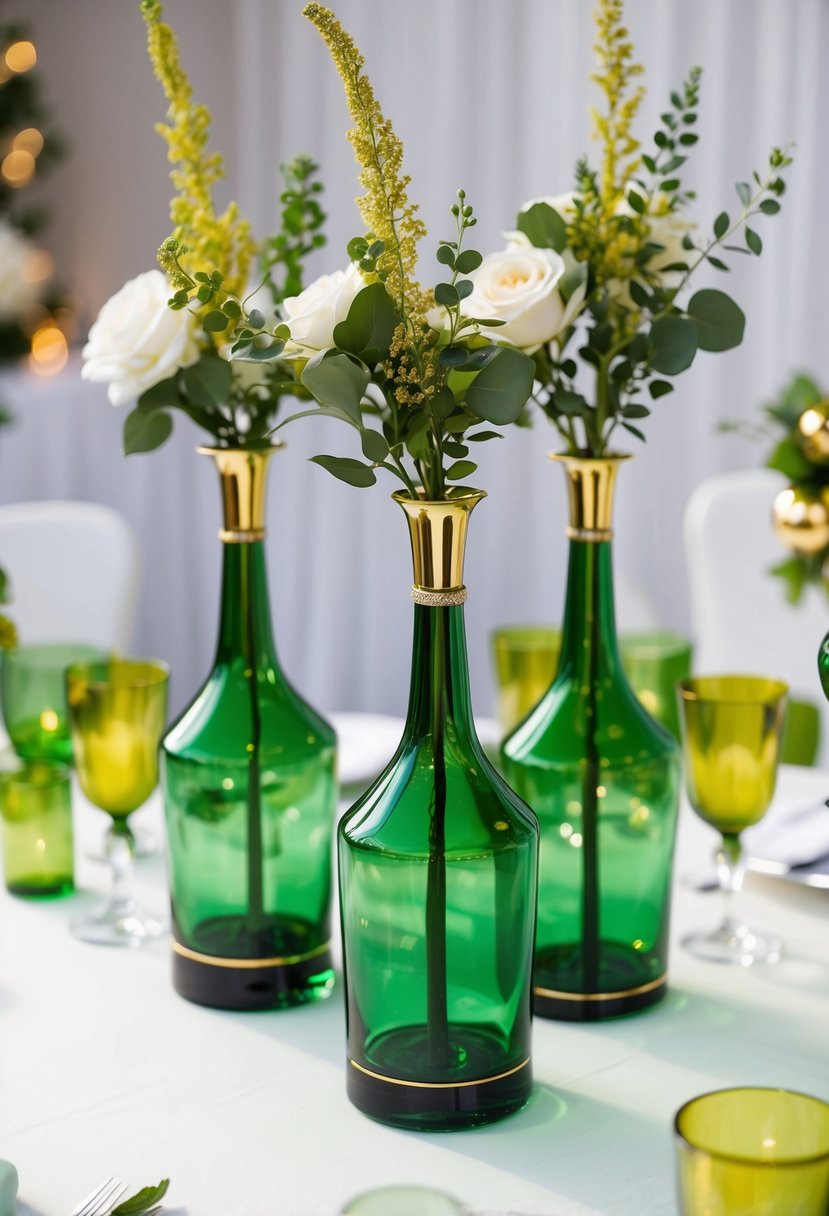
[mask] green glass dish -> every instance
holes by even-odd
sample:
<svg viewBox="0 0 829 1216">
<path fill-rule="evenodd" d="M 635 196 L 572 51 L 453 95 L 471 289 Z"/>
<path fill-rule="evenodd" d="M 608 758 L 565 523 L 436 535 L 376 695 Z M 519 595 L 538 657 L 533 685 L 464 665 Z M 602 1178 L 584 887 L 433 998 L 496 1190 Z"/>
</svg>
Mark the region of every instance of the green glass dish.
<svg viewBox="0 0 829 1216">
<path fill-rule="evenodd" d="M 679 1110 L 674 1121 L 680 1216 L 825 1216 L 829 1209 L 829 1104 L 815 1097 L 782 1089 L 742 1088 L 717 1091 L 692 1099 Z"/>
<path fill-rule="evenodd" d="M 399 748 L 384 772 L 341 820 L 338 835 L 341 907 L 347 997 L 348 1093 L 353 1104 L 373 1118 L 403 1128 L 435 1130 L 469 1127 L 499 1119 L 522 1106 L 531 1092 L 530 1043 L 531 979 L 538 830 L 534 815 L 502 781 L 484 754 L 472 723 L 463 610 L 457 601 L 446 606 L 415 603 L 411 689 L 405 730 Z M 420 513 L 428 517 L 431 507 L 444 509 L 449 526 L 458 525 L 451 512 L 468 512 L 481 496 L 468 495 L 449 504 L 421 504 Z"/>
<path fill-rule="evenodd" d="M 335 770 L 336 738 L 333 730 L 291 687 L 278 662 L 273 640 L 263 540 L 231 540 L 252 530 L 224 530 L 221 616 L 216 657 L 205 684 L 163 738 L 161 760 L 169 854 L 174 940 L 174 985 L 181 995 L 197 1003 L 231 1009 L 278 1008 L 302 1004 L 329 995 L 334 981 L 330 952 L 331 838 L 337 794 Z M 222 476 L 231 499 L 241 493 L 232 473 Z"/>
<path fill-rule="evenodd" d="M 74 890 L 73 841 L 70 774 L 67 768 L 42 762 L 33 762 L 0 772 L 0 811 L 2 815 L 3 864 L 6 888 L 13 894 L 27 896 L 62 895 Z"/>
<path fill-rule="evenodd" d="M 66 642 L 25 645 L 2 652 L 0 663 L 0 697 L 5 725 L 15 751 L 23 760 L 40 760 L 60 764 L 71 764 L 73 756 L 65 691 L 65 671 L 72 663 L 89 662 L 103 658 L 102 649 L 79 643 Z"/>
<path fill-rule="evenodd" d="M 571 472 L 571 515 L 569 563 L 561 653 L 556 679 L 539 704 L 503 743 L 502 760 L 505 779 L 539 816 L 541 839 L 534 989 L 536 1013 L 565 1020 L 594 1020 L 643 1008 L 659 1001 L 666 991 L 672 861 L 680 790 L 680 752 L 675 739 L 645 711 L 625 675 L 616 638 L 612 573 L 610 513 L 615 462 L 610 458 L 574 460 Z M 598 520 L 588 513 L 597 502 L 605 504 Z"/>
</svg>

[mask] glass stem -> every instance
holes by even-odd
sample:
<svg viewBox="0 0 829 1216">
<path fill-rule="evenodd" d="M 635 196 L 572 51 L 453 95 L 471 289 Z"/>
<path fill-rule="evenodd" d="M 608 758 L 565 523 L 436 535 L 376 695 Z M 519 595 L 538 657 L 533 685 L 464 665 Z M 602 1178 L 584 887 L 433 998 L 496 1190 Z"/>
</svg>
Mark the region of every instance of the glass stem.
<svg viewBox="0 0 829 1216">
<path fill-rule="evenodd" d="M 745 861 L 742 847 L 738 833 L 724 833 L 715 855 L 719 887 L 722 895 L 723 907 L 723 920 L 722 929 L 730 934 L 737 933 L 742 925 L 733 915 L 734 897 L 741 891 L 745 872 Z"/>
<path fill-rule="evenodd" d="M 251 736 L 249 751 L 247 804 L 248 816 L 248 888 L 249 916 L 255 932 L 262 925 L 264 914 L 260 765 L 261 725 L 258 690 L 258 662 L 259 654 L 251 563 L 251 546 L 245 546 L 242 568 L 243 575 L 242 586 L 244 596 L 247 639 L 246 657 L 247 667 L 245 674 L 249 689 L 251 712 Z"/>
<path fill-rule="evenodd" d="M 134 836 L 126 820 L 112 820 L 105 837 L 105 856 L 111 870 L 112 880 L 110 899 L 110 908 L 117 911 L 123 911 L 130 908 L 133 901 L 127 890 L 134 857 Z"/>
</svg>

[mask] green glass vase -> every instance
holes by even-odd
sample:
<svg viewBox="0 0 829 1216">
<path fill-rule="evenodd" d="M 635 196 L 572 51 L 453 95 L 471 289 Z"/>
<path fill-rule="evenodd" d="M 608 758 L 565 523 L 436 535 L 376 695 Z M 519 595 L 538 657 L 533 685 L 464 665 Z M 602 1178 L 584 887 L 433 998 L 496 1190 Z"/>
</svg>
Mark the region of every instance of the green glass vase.
<svg viewBox="0 0 829 1216">
<path fill-rule="evenodd" d="M 303 701 L 287 681 L 277 661 L 272 634 L 263 540 L 265 483 L 271 450 L 199 449 L 214 458 L 220 474 L 224 510 L 221 618 L 215 662 L 206 682 L 163 739 L 161 765 L 168 839 L 173 927 L 173 981 L 177 992 L 196 1003 L 230 1009 L 280 1008 L 305 1003 L 327 995 L 334 983 L 330 954 L 331 835 L 336 802 L 335 736 L 331 727 Z"/>
<path fill-rule="evenodd" d="M 429 1130 L 469 1127 L 497 1120 L 522 1106 L 531 1092 L 530 1043 L 532 950 L 534 933 L 538 830 L 534 815 L 506 785 L 488 761 L 477 738 L 471 712 L 463 614 L 463 547 L 469 513 L 484 495 L 472 491 L 449 501 L 427 502 L 394 495 L 408 516 L 414 561 L 414 639 L 410 698 L 404 736 L 389 766 L 343 818 L 338 832 L 340 888 L 347 1000 L 347 1090 L 352 1103 L 372 1118 L 400 1127 Z"/>
<path fill-rule="evenodd" d="M 534 1008 L 539 1015 L 568 1020 L 594 1020 L 640 1009 L 655 1003 L 665 994 L 672 862 L 680 788 L 680 752 L 676 740 L 646 712 L 630 686 L 623 669 L 616 640 L 611 553 L 613 488 L 620 457 L 592 458 L 561 457 L 567 474 L 570 511 L 570 548 L 561 655 L 555 681 L 537 706 L 506 740 L 502 751 L 505 778 L 538 815 L 541 831 L 538 918 L 535 955 Z"/>
</svg>

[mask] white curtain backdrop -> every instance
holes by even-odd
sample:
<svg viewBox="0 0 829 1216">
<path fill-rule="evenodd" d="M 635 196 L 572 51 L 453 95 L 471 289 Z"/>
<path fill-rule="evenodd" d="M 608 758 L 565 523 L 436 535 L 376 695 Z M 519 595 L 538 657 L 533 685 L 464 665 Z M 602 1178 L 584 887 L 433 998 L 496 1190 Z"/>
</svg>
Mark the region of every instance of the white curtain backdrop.
<svg viewBox="0 0 829 1216">
<path fill-rule="evenodd" d="M 704 66 L 699 142 L 684 173 L 699 196 L 693 212 L 707 231 L 719 210 L 738 207 L 732 183 L 764 167 L 770 145 L 796 141 L 796 159 L 781 215 L 757 224 L 767 246 L 761 259 L 741 258 L 725 284 L 713 270 L 704 282 L 731 290 L 748 315 L 743 347 L 724 355 L 702 355 L 647 422 L 648 443 L 620 476 L 616 564 L 629 586 L 641 589 L 664 625 L 689 628 L 680 523 L 687 495 L 713 472 L 760 463 L 765 449 L 716 431 L 723 419 L 753 419 L 793 370 L 805 368 L 829 383 L 826 351 L 829 166 L 825 116 L 829 113 L 829 2 L 820 0 L 628 0 L 628 16 L 649 89 L 639 129 L 649 139 L 669 91 L 695 63 Z M 593 29 L 588 0 L 336 0 L 337 13 L 360 45 L 380 101 L 404 141 L 407 169 L 431 235 L 423 250 L 422 278 L 432 277 L 434 241 L 450 231 L 448 207 L 462 184 L 479 214 L 478 247 L 496 249 L 524 199 L 570 189 L 575 158 L 589 148 L 587 108 L 599 99 L 590 81 Z M 7 373 L 0 387 L 19 419 L 0 435 L 0 500 L 73 497 L 109 502 L 123 511 L 140 535 L 145 566 L 137 647 L 167 657 L 174 669 L 174 704 L 182 705 L 210 664 L 219 603 L 218 493 L 211 468 L 191 452 L 198 434 L 182 419 L 165 451 L 124 460 L 120 453 L 121 416 L 110 409 L 100 388 L 79 381 L 77 361 L 54 382 Z M 288 450 L 273 462 L 269 551 L 276 629 L 284 665 L 298 686 L 322 708 L 403 711 L 409 660 L 409 565 L 404 522 L 386 483 L 362 492 L 339 484 L 306 459 L 317 452 L 357 455 L 350 429 L 315 419 L 288 430 Z M 151 128 L 164 106 L 145 59 L 138 5 L 112 5 L 110 0 L 29 0 L 18 6 L 38 32 L 45 84 L 76 151 L 49 188 L 56 213 L 51 246 L 87 320 L 124 279 L 154 265 L 154 249 L 167 232 L 164 150 Z M 346 241 L 362 229 L 353 200 L 358 190 L 340 81 L 315 30 L 301 17 L 299 0 L 167 0 L 199 98 L 216 112 L 216 144 L 228 157 L 229 179 L 219 196 L 237 197 L 261 234 L 276 226 L 278 164 L 303 150 L 322 163 L 330 245 L 314 261 L 314 273 L 344 265 Z M 566 572 L 563 475 L 545 459 L 556 438 L 544 419 L 484 448 L 477 482 L 490 493 L 472 525 L 466 581 L 474 700 L 482 713 L 493 708 L 487 634 L 499 622 L 559 620 Z M 639 624 L 648 615 L 631 592 L 620 607 L 621 624 Z"/>
</svg>

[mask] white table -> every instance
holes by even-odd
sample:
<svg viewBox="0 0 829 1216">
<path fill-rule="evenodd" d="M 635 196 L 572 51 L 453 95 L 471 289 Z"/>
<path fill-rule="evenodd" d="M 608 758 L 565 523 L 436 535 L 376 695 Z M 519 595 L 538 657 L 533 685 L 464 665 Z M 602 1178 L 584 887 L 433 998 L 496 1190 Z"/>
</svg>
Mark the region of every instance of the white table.
<svg viewBox="0 0 829 1216">
<path fill-rule="evenodd" d="M 499 1125 L 452 1135 L 401 1133 L 368 1121 L 349 1105 L 344 1093 L 342 988 L 327 1002 L 293 1011 L 243 1016 L 188 1005 L 171 989 L 168 947 L 162 942 L 140 951 L 120 951 L 77 943 L 67 931 L 68 914 L 106 888 L 106 871 L 84 854 L 103 834 L 105 817 L 77 801 L 77 896 L 41 903 L 0 895 L 0 1156 L 15 1161 L 21 1177 L 21 1216 L 62 1216 L 109 1172 L 137 1187 L 170 1175 L 169 1216 L 333 1216 L 352 1194 L 382 1184 L 417 1182 L 446 1189 L 476 1208 L 554 1216 L 668 1216 L 674 1212 L 671 1118 L 688 1097 L 713 1088 L 749 1083 L 788 1086 L 829 1098 L 829 894 L 751 874 L 742 901 L 747 921 L 776 928 L 786 940 L 786 957 L 775 966 L 745 970 L 695 962 L 675 944 L 684 930 L 717 921 L 718 898 L 676 885 L 670 994 L 660 1006 L 643 1014 L 591 1027 L 536 1020 L 534 1034 L 535 1095 L 526 1109 Z M 676 873 L 705 867 L 715 836 L 686 809 L 681 821 Z M 781 796 L 826 796 L 829 773 L 784 768 L 778 787 Z M 160 858 L 139 862 L 136 886 L 146 902 L 164 905 L 164 870 Z M 160 819 L 158 803 L 140 813 L 145 822 Z"/>
</svg>

